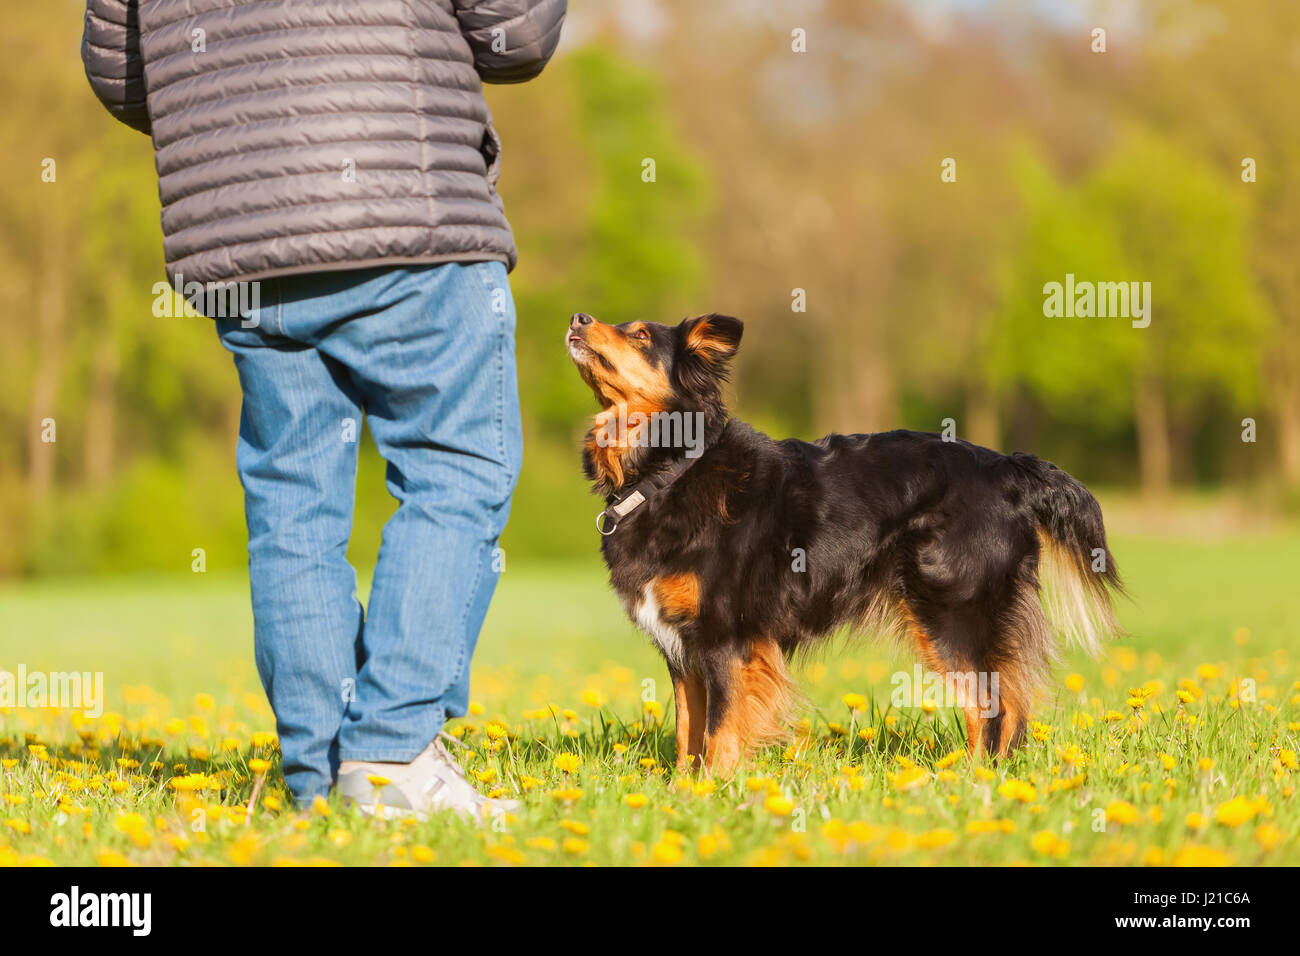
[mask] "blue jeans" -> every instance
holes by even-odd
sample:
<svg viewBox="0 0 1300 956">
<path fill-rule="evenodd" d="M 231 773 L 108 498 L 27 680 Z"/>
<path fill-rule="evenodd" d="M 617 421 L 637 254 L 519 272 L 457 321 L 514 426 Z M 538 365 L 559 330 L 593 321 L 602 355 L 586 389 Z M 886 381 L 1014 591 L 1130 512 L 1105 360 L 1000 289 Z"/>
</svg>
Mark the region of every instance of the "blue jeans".
<svg viewBox="0 0 1300 956">
<path fill-rule="evenodd" d="M 329 791 L 340 760 L 410 761 L 434 739 L 446 720 L 467 712 L 470 661 L 500 568 L 497 540 L 506 522 L 523 452 L 514 355 L 514 307 L 503 265 L 492 262 L 358 270 L 278 278 L 262 282 L 260 313 L 249 319 L 217 319 L 221 342 L 232 352 L 244 395 L 236 461 L 244 489 L 257 667 L 276 717 L 287 784 L 299 802 Z M 387 465 L 387 486 L 399 506 L 385 526 L 367 609 L 356 598 L 356 574 L 346 557 L 352 522 L 362 414 Z"/>
</svg>

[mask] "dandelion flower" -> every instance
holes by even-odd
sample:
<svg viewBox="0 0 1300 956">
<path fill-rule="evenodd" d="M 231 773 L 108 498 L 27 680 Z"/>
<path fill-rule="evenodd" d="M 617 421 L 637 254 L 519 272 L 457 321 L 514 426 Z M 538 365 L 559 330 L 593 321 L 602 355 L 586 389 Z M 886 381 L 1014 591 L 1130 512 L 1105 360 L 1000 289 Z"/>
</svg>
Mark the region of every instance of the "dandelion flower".
<svg viewBox="0 0 1300 956">
<path fill-rule="evenodd" d="M 792 812 L 795 804 L 789 799 L 783 796 L 775 795 L 767 797 L 764 804 L 767 811 L 775 816 L 789 816 Z"/>
<path fill-rule="evenodd" d="M 1218 807 L 1215 812 L 1215 819 L 1219 824 L 1234 828 L 1252 820 L 1263 809 L 1262 802 L 1248 799 L 1242 796 L 1237 796 Z"/>
<path fill-rule="evenodd" d="M 1111 801 L 1105 808 L 1105 817 L 1107 821 L 1123 825 L 1130 825 L 1138 821 L 1140 814 L 1134 805 L 1125 801 Z"/>
<path fill-rule="evenodd" d="M 1011 779 L 1006 781 L 997 788 L 997 792 L 1005 798 L 1025 803 L 1031 803 L 1035 801 L 1038 795 L 1037 790 L 1033 785 L 1019 780 Z"/>
<path fill-rule="evenodd" d="M 563 752 L 556 755 L 553 761 L 553 766 L 557 769 L 565 773 L 572 773 L 578 770 L 583 761 L 582 757 L 576 754 L 567 752 Z"/>
</svg>

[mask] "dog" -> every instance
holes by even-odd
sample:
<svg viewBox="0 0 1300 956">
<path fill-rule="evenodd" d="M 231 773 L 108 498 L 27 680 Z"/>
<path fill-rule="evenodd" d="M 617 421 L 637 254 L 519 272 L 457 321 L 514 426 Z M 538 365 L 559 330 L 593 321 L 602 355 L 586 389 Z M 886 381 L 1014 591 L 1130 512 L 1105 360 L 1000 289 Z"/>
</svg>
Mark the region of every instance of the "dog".
<svg viewBox="0 0 1300 956">
<path fill-rule="evenodd" d="M 912 431 L 827 436 L 817 441 L 774 440 L 728 414 L 721 392 L 744 331 L 741 320 L 720 314 L 699 315 L 673 326 L 641 320 L 611 326 L 577 312 L 566 328 L 566 350 L 601 407 L 583 443 L 583 470 L 607 505 L 596 519 L 610 580 L 629 616 L 658 645 L 673 682 L 679 767 L 730 774 L 752 750 L 788 737 L 792 707 L 798 698 L 787 667 L 790 658 L 843 628 L 894 635 L 910 644 L 933 675 L 994 675 L 997 699 L 990 709 L 958 689 L 971 754 L 997 759 L 1023 742 L 1029 715 L 1058 653 L 1061 636 L 1097 656 L 1101 641 L 1119 632 L 1110 598 L 1122 591 L 1097 501 L 1082 484 L 1052 464 L 1027 454 L 1005 455 L 965 441 Z"/>
</svg>

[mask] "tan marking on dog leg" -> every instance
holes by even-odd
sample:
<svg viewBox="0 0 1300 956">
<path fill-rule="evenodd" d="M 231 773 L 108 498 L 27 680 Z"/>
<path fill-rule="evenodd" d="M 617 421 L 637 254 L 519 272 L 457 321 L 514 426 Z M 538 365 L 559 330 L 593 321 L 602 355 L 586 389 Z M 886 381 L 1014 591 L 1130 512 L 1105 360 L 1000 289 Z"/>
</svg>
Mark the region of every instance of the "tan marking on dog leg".
<svg viewBox="0 0 1300 956">
<path fill-rule="evenodd" d="M 775 640 L 764 637 L 751 645 L 749 660 L 735 660 L 727 684 L 728 703 L 722 721 L 715 731 L 706 735 L 704 746 L 705 766 L 713 773 L 728 775 L 736 769 L 746 754 L 763 745 L 788 737 L 790 713 L 794 698 L 793 686 L 786 667 L 785 658 Z"/>
<path fill-rule="evenodd" d="M 680 769 L 693 769 L 699 767 L 704 751 L 704 745 L 707 695 L 703 678 L 690 676 L 682 677 L 674 675 L 675 723 L 677 750 L 676 766 Z"/>
</svg>

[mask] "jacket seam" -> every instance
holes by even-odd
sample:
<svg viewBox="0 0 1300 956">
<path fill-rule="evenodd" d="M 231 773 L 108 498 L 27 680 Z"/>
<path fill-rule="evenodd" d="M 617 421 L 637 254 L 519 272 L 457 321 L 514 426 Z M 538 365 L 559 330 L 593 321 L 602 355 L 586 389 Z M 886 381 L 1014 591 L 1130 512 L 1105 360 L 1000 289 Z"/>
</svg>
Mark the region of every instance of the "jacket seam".
<svg viewBox="0 0 1300 956">
<path fill-rule="evenodd" d="M 337 175 L 338 169 L 322 169 L 293 173 L 276 173 L 272 175 L 253 175 L 248 178 L 230 181 L 204 187 L 182 195 L 170 196 L 163 201 L 169 206 L 224 188 L 258 182 L 276 182 L 311 175 Z M 438 166 L 426 169 L 413 167 L 385 167 L 357 166 L 358 172 L 408 172 L 422 177 L 432 173 L 462 173 L 472 176 L 483 178 L 477 170 Z M 441 199 L 474 199 L 483 197 L 467 194 L 451 194 L 440 192 L 435 197 Z M 359 196 L 353 198 L 366 200 L 411 197 Z M 199 164 L 203 166 L 226 161 L 229 156 Z M 186 166 L 183 171 L 191 172 L 199 166 Z M 240 158 L 248 154 L 237 153 Z M 417 142 L 412 140 L 400 142 Z"/>
<path fill-rule="evenodd" d="M 397 116 L 416 115 L 414 110 L 337 110 L 323 109 L 318 111 L 294 113 L 294 119 L 321 116 L 339 116 L 358 115 L 370 117 L 381 116 Z M 187 140 L 208 134 L 214 134 L 224 131 L 229 132 L 229 127 L 218 124 L 211 127 L 184 135 L 161 145 L 158 149 L 168 149 Z M 240 123 L 241 131 L 276 122 L 283 122 L 284 115 Z M 451 116 L 440 112 L 439 117 L 467 120 L 471 122 L 480 122 L 474 117 Z M 176 118 L 180 114 L 170 114 L 163 116 L 155 116 L 155 123 L 159 120 L 166 122 Z"/>
<path fill-rule="evenodd" d="M 382 256 L 356 260 L 323 261 L 291 266 L 274 267 L 254 272 L 237 274 L 222 280 L 212 279 L 206 281 L 246 282 L 270 280 L 288 276 L 359 270 L 373 268 L 442 264 L 460 262 L 468 263 L 499 262 L 508 265 L 509 257 L 505 252 L 467 250 L 463 252 L 442 253 L 426 256 Z M 173 271 L 182 260 L 168 263 L 168 269 Z"/>
<path fill-rule="evenodd" d="M 282 62 L 276 59 L 267 59 L 243 62 L 229 66 L 197 73 L 164 83 L 156 88 L 156 92 L 173 89 L 183 83 L 201 80 L 206 81 L 223 73 L 246 67 L 261 67 Z M 330 80 L 325 83 L 309 80 L 298 83 L 282 83 L 273 87 L 249 90 L 249 94 L 268 92 L 307 86 L 317 87 L 337 83 L 364 83 L 371 82 L 395 85 L 407 85 L 408 81 L 402 79 L 370 78 L 354 80 Z M 186 105 L 186 109 L 214 102 L 221 102 L 248 94 L 239 93 L 232 96 L 216 96 Z M 339 54 L 294 55 L 295 62 L 317 59 L 337 60 Z M 440 83 L 438 88 L 468 93 L 475 93 L 473 86 L 444 85 Z M 347 54 L 348 58 L 368 56 L 393 58 L 398 55 L 391 53 L 368 53 Z M 459 61 L 438 60 L 430 62 L 455 62 L 467 67 L 473 72 L 472 64 Z M 404 60 L 410 58 L 403 55 Z"/>
<path fill-rule="evenodd" d="M 448 227 L 467 226 L 495 229 L 508 233 L 508 227 L 477 221 L 452 221 L 433 224 L 425 222 L 411 224 L 405 223 L 389 223 L 372 226 L 361 226 L 327 230 L 307 230 L 232 242 L 225 241 L 209 246 L 189 250 L 182 254 L 180 258 L 186 258 L 220 249 L 234 249 L 241 246 L 261 244 L 279 240 L 366 231 L 401 229 L 426 229 L 432 231 Z M 179 234 L 173 233 L 166 236 L 168 242 L 173 242 Z M 201 225 L 212 225 L 209 221 Z"/>
<path fill-rule="evenodd" d="M 412 24 L 404 22 L 374 22 L 363 17 L 356 22 L 331 22 L 258 29 L 236 34 L 222 34 L 223 41 L 245 39 L 258 36 L 271 36 L 330 28 L 349 29 L 379 27 L 410 29 Z M 196 12 L 188 11 L 183 15 L 167 21 L 149 24 L 148 32 L 155 35 L 166 29 L 187 21 L 196 21 L 214 14 L 237 9 L 245 4 L 244 0 L 238 0 L 224 6 Z M 421 23 L 415 28 L 433 33 L 453 33 L 452 29 Z"/>
</svg>

